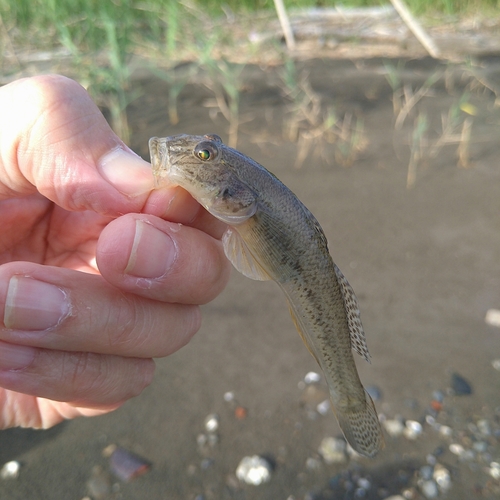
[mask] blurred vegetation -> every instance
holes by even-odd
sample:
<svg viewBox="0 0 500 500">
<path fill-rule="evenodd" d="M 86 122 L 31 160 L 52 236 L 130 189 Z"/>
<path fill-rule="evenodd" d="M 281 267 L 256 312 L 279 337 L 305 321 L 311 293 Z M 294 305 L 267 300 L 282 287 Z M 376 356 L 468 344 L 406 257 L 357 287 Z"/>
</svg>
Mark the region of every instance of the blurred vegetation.
<svg viewBox="0 0 500 500">
<path fill-rule="evenodd" d="M 0 0 L 0 69 L 4 76 L 15 75 L 22 69 L 21 52 L 59 50 L 71 68 L 71 75 L 86 87 L 98 104 L 109 109 L 113 128 L 126 142 L 128 138 L 126 107 L 136 96 L 130 89 L 131 56 L 138 55 L 151 61 L 152 70 L 169 82 L 169 115 L 172 123 L 178 122 L 177 98 L 183 87 L 193 79 L 202 83 L 213 92 L 215 105 L 229 123 L 230 143 L 236 145 L 239 122 L 240 77 L 245 61 L 226 61 L 220 50 L 220 46 L 230 47 L 230 57 L 238 56 L 240 49 L 233 39 L 237 28 L 247 41 L 250 30 L 258 29 L 259 20 L 275 18 L 274 0 Z M 330 137 L 345 149 L 341 156 L 347 164 L 352 162 L 352 152 L 362 148 L 362 121 L 349 116 L 339 117 L 330 109 L 324 117 L 318 110 L 318 99 L 304 80 L 295 74 L 294 63 L 282 53 L 285 70 L 283 87 L 290 103 L 288 135 L 293 135 L 296 141 Z M 499 0 L 407 0 L 407 4 L 415 13 L 430 16 L 435 13 L 457 16 L 476 12 L 486 13 L 500 6 Z M 334 7 L 337 2 L 326 0 L 285 0 L 287 9 L 318 7 Z M 184 60 L 196 61 L 196 68 L 185 77 L 169 69 Z M 378 5 L 389 2 L 376 0 L 344 0 L 343 7 Z M 260 47 L 256 44 L 247 50 L 261 51 Z"/>
</svg>

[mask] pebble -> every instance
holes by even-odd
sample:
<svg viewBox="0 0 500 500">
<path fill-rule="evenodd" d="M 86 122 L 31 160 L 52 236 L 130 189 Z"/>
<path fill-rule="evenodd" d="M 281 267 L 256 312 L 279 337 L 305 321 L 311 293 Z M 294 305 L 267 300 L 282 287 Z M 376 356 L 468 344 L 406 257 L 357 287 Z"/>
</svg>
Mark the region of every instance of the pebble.
<svg viewBox="0 0 500 500">
<path fill-rule="evenodd" d="M 460 375 L 454 372 L 452 375 L 451 385 L 455 395 L 469 395 L 473 393 L 472 388 L 468 381 L 466 380 Z"/>
<path fill-rule="evenodd" d="M 495 479 L 500 479 L 500 463 L 496 462 L 492 462 L 490 463 L 489 474 Z"/>
<path fill-rule="evenodd" d="M 436 498 L 439 494 L 438 486 L 434 480 L 425 480 L 427 481 L 422 481 L 420 484 L 420 488 L 423 495 L 428 499 L 432 499 Z"/>
<path fill-rule="evenodd" d="M 223 397 L 226 402 L 231 402 L 235 400 L 235 394 L 233 391 L 229 391 L 225 393 Z"/>
<path fill-rule="evenodd" d="M 373 385 L 371 385 L 366 387 L 366 390 L 371 397 L 374 401 L 380 401 L 382 398 L 382 393 L 381 389 L 377 386 Z"/>
<path fill-rule="evenodd" d="M 204 426 L 207 432 L 211 433 L 215 433 L 218 430 L 219 426 L 219 418 L 217 414 L 209 414 L 206 418 L 204 422 Z"/>
<path fill-rule="evenodd" d="M 382 500 L 406 500 L 404 496 L 398 495 L 392 495 L 389 497 L 387 497 Z"/>
<path fill-rule="evenodd" d="M 123 481 L 128 482 L 145 473 L 151 468 L 151 463 L 147 461 L 143 458 L 121 447 L 116 447 L 109 458 L 110 462 L 110 467 L 113 474 Z"/>
<path fill-rule="evenodd" d="M 252 456 L 247 456 L 242 459 L 236 470 L 236 475 L 239 480 L 252 485 L 259 485 L 267 482 L 271 479 L 272 467 L 270 463 L 264 458 L 257 455 Z"/>
<path fill-rule="evenodd" d="M 460 457 L 461 456 L 464 454 L 465 450 L 463 446 L 457 443 L 453 443 L 449 445 L 449 449 L 451 453 Z"/>
<path fill-rule="evenodd" d="M 439 428 L 439 432 L 442 436 L 447 437 L 451 437 L 453 433 L 453 431 L 451 427 L 444 425 L 443 425 Z"/>
<path fill-rule="evenodd" d="M 91 478 L 87 481 L 86 485 L 89 493 L 93 499 L 98 500 L 108 498 L 112 490 L 111 479 L 108 473 L 103 471 L 101 467 L 95 466 L 92 470 Z"/>
<path fill-rule="evenodd" d="M 405 427 L 403 423 L 400 419 L 388 419 L 383 422 L 384 427 L 388 434 L 392 437 L 398 437 L 402 435 L 404 431 Z"/>
<path fill-rule="evenodd" d="M 491 427 L 489 421 L 485 419 L 482 419 L 477 422 L 477 427 L 480 433 L 484 436 L 490 436 L 491 434 Z"/>
<path fill-rule="evenodd" d="M 496 309 L 490 309 L 486 312 L 485 321 L 486 323 L 492 326 L 500 327 L 500 310 Z"/>
<path fill-rule="evenodd" d="M 326 437 L 322 441 L 319 447 L 318 451 L 324 460 L 327 464 L 340 463 L 346 462 L 347 458 L 346 451 L 346 443 L 344 439 L 340 438 Z"/>
<path fill-rule="evenodd" d="M 403 431 L 404 436 L 408 439 L 413 440 L 417 439 L 422 433 L 423 431 L 422 425 L 417 421 L 411 420 L 407 420 L 406 425 Z"/>
<path fill-rule="evenodd" d="M 10 461 L 6 463 L 5 463 L 1 469 L 0 470 L 0 478 L 3 479 L 16 479 L 19 475 L 20 470 L 21 466 L 20 462 L 16 461 Z"/>
<path fill-rule="evenodd" d="M 319 470 L 321 467 L 321 462 L 317 459 L 312 457 L 308 457 L 306 461 L 306 468 L 309 470 Z"/>
<path fill-rule="evenodd" d="M 434 470 L 433 474 L 433 478 L 437 484 L 440 491 L 444 493 L 448 491 L 451 487 L 451 479 L 450 472 L 443 465 L 437 464 Z"/>
<path fill-rule="evenodd" d="M 307 384 L 318 383 L 321 379 L 321 378 L 320 374 L 311 371 L 306 374 L 304 378 L 304 382 Z"/>
<path fill-rule="evenodd" d="M 330 402 L 329 400 L 325 400 L 318 404 L 316 408 L 318 413 L 324 416 L 325 415 L 329 413 L 330 409 Z"/>
</svg>

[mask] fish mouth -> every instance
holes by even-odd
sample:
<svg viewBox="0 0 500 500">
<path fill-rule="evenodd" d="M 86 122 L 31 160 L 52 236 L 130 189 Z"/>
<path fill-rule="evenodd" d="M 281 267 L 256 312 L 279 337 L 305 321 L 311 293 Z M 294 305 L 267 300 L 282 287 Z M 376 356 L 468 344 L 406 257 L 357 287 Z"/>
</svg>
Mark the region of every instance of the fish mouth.
<svg viewBox="0 0 500 500">
<path fill-rule="evenodd" d="M 172 161 L 168 146 L 169 138 L 163 138 L 153 137 L 149 139 L 149 144 L 150 157 L 155 184 L 155 187 L 173 187 L 179 184 L 172 181 Z"/>
</svg>

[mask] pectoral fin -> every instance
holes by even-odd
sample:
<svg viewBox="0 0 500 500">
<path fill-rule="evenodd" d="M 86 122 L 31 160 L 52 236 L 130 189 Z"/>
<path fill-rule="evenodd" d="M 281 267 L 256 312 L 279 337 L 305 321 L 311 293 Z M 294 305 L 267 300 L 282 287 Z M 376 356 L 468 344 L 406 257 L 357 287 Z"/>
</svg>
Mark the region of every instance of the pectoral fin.
<svg viewBox="0 0 500 500">
<path fill-rule="evenodd" d="M 334 264 L 335 273 L 340 287 L 344 303 L 345 310 L 347 318 L 351 344 L 352 349 L 356 352 L 368 362 L 371 363 L 371 358 L 369 353 L 363 328 L 361 321 L 359 307 L 354 292 L 352 288 L 338 267 Z"/>
<path fill-rule="evenodd" d="M 254 280 L 259 280 L 263 281 L 272 279 L 266 271 L 256 259 L 246 243 L 236 230 L 230 227 L 229 227 L 224 234 L 222 240 L 225 253 L 226 256 L 237 270 L 245 276 Z"/>
</svg>

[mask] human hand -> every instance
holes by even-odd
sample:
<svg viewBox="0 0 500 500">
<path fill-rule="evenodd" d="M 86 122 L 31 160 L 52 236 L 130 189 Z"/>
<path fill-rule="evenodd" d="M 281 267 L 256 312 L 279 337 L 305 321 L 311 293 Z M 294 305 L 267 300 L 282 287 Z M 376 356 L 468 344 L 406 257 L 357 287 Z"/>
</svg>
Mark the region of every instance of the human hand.
<svg viewBox="0 0 500 500">
<path fill-rule="evenodd" d="M 0 348 L 0 428 L 14 426 L 49 427 L 64 419 L 110 411 L 142 391 L 152 380 L 154 369 L 153 357 L 167 356 L 187 343 L 200 325 L 199 305 L 212 300 L 224 287 L 230 273 L 219 239 L 224 227 L 200 207 L 185 191 L 178 189 L 154 190 L 150 166 L 134 154 L 117 138 L 83 88 L 71 80 L 56 75 L 19 80 L 0 89 Z"/>
</svg>

